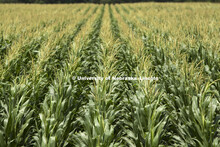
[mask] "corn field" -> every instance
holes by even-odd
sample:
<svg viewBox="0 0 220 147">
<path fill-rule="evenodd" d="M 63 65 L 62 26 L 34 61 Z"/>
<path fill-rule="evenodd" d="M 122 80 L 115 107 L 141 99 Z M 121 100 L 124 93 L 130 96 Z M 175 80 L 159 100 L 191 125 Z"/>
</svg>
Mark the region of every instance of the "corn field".
<svg viewBox="0 0 220 147">
<path fill-rule="evenodd" d="M 208 3 L 137 3 L 133 4 L 100 5 L 96 4 L 62 4 L 50 5 L 28 4 L 0 4 L 0 147 L 96 147 L 115 147 L 119 146 L 144 147 L 163 147 L 167 146 L 186 147 L 220 147 L 220 141 L 220 5 Z M 157 77 L 159 80 L 123 80 L 124 77 Z M 103 80 L 80 80 L 79 77 L 103 77 Z M 122 80 L 107 79 L 109 77 L 122 77 Z"/>
</svg>

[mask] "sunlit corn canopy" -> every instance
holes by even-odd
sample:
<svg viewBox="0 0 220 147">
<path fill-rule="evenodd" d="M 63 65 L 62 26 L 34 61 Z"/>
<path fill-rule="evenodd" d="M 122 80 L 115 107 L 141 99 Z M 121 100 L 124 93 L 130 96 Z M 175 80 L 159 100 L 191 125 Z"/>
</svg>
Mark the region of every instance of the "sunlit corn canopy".
<svg viewBox="0 0 220 147">
<path fill-rule="evenodd" d="M 114 1 L 107 0 L 93 1 L 81 1 L 25 0 L 0 0 L 0 2 L 9 2 L 0 5 L 0 147 L 19 147 L 23 146 L 52 147 L 116 147 L 120 146 L 155 147 L 175 146 L 182 147 L 218 147 L 220 143 L 220 23 L 220 5 L 216 3 L 205 2 L 191 3 L 164 3 L 136 1 Z M 34 2 L 38 4 L 26 4 Z"/>
</svg>

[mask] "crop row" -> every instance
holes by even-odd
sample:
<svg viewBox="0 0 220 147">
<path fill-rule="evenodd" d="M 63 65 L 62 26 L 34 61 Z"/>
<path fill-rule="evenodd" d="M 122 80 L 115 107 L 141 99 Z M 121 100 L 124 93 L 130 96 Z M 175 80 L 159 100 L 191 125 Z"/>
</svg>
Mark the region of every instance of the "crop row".
<svg viewBox="0 0 220 147">
<path fill-rule="evenodd" d="M 142 39 L 143 37 L 143 43 L 145 44 L 145 48 L 146 54 L 151 55 L 152 69 L 157 72 L 155 73 L 160 79 L 157 85 L 161 85 L 161 90 L 165 91 L 166 99 L 163 103 L 167 106 L 166 112 L 169 117 L 165 131 L 167 129 L 169 135 L 176 144 L 183 145 L 190 145 L 194 146 L 198 145 L 203 146 L 210 145 L 210 144 L 214 146 L 218 144 L 218 140 L 217 136 L 218 130 L 218 124 L 217 122 L 218 118 L 219 96 L 218 89 L 219 81 L 214 80 L 218 80 L 218 60 L 217 56 L 211 53 L 207 53 L 202 55 L 197 55 L 193 56 L 193 57 L 197 57 L 193 60 L 191 60 L 193 54 L 187 53 L 184 55 L 185 52 L 181 52 L 182 59 L 175 58 L 171 58 L 166 51 L 167 49 L 155 45 L 148 37 L 145 32 L 139 29 L 137 25 L 133 22 L 129 20 L 129 16 L 126 16 L 121 13 L 117 7 L 116 9 L 118 13 L 120 13 L 126 23 L 130 26 L 132 30 L 139 34 Z M 208 75 L 210 78 L 208 84 L 205 79 L 206 76 L 205 68 L 216 70 L 211 73 L 216 75 L 214 76 Z M 195 48 L 193 52 L 200 54 L 208 51 L 204 48 L 199 47 L 199 52 Z M 198 66 L 198 61 L 200 61 L 203 60 L 204 66 Z M 122 8 L 125 14 L 129 15 L 127 8 Z M 214 64 L 206 64 L 211 61 Z M 192 139 L 196 137 L 196 141 Z M 182 57 L 189 57 L 188 59 Z M 213 68 L 215 65 L 217 68 Z M 214 81 L 215 83 L 210 83 Z M 161 139 L 161 144 L 163 141 Z"/>
<path fill-rule="evenodd" d="M 51 81 L 53 84 L 53 78 L 59 70 L 65 68 L 65 62 L 69 57 L 68 52 L 72 51 L 72 44 L 75 38 L 80 31 L 82 27 L 88 20 L 92 18 L 92 15 L 96 13 L 98 7 L 94 7 L 94 9 L 92 13 L 86 16 L 77 23 L 75 29 L 73 31 L 61 34 L 61 38 L 57 39 L 54 44 L 49 45 L 43 48 L 39 50 L 39 52 L 34 61 L 33 61 L 34 57 L 29 58 L 34 62 L 32 69 L 26 74 L 15 74 L 16 78 L 11 77 L 12 83 L 5 84 L 1 84 L 1 119 L 1 137 L 3 145 L 16 146 L 31 144 L 37 146 L 43 146 L 47 144 L 51 144 L 51 141 L 47 142 L 48 133 L 45 139 L 45 134 L 48 130 L 44 130 L 42 116 L 42 111 L 45 105 L 47 99 L 48 91 L 51 92 Z M 20 60 L 28 57 L 24 54 L 15 59 Z M 19 67 L 25 67 L 26 63 L 22 62 L 22 66 L 16 66 Z M 11 72 L 8 76 L 12 76 L 13 72 Z M 3 80 L 9 82 L 8 78 Z M 64 142 L 57 141 L 61 144 Z M 32 52 L 34 48 L 30 48 Z M 42 103 L 45 104 L 41 107 Z M 49 94 L 48 98 L 51 97 Z M 39 45 L 41 46 L 41 42 Z"/>
</svg>

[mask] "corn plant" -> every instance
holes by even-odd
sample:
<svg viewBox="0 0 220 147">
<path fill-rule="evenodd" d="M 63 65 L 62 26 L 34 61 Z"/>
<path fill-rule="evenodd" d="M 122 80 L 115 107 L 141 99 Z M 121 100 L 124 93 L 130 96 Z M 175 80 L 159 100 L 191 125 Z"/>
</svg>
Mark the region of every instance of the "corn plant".
<svg viewBox="0 0 220 147">
<path fill-rule="evenodd" d="M 1 146 L 21 146 L 26 145 L 31 143 L 31 123 L 33 123 L 33 114 L 34 110 L 30 108 L 30 101 L 27 96 L 28 94 L 28 86 L 26 86 L 30 83 L 14 83 L 14 84 L 11 88 L 10 86 L 9 92 L 5 95 L 4 99 L 1 95 L 1 107 L 0 134 Z"/>
</svg>

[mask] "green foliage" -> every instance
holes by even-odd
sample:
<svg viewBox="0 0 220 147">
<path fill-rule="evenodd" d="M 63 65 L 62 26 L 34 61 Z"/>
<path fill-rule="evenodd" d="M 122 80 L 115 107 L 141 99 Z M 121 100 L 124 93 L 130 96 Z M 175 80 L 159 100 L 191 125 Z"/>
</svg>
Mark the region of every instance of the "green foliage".
<svg viewBox="0 0 220 147">
<path fill-rule="evenodd" d="M 158 85 L 164 90 L 166 94 L 162 100 L 160 98 L 156 98 L 156 100 L 161 100 L 163 105 L 167 107 L 159 106 L 160 109 L 165 111 L 155 111 L 163 113 L 168 112 L 164 116 L 160 116 L 161 121 L 152 121 L 155 123 L 163 123 L 157 126 L 164 127 L 166 123 L 166 128 L 157 130 L 158 134 L 162 140 L 159 141 L 157 136 L 157 141 L 150 140 L 152 136 L 148 137 L 150 133 L 141 136 L 142 133 L 150 131 L 151 127 L 155 131 L 154 126 L 151 126 L 148 131 L 143 128 L 149 128 L 149 125 L 143 127 L 138 121 L 142 119 L 139 115 L 145 112 L 157 110 L 157 108 L 153 107 L 148 110 L 149 107 L 155 105 L 152 101 L 150 106 L 140 106 L 148 97 L 139 102 L 139 98 L 144 97 L 144 95 L 139 92 L 139 96 L 132 98 L 129 102 L 136 101 L 129 107 L 133 107 L 139 103 L 138 107 L 132 111 L 136 112 L 132 115 L 136 122 L 131 125 L 133 129 L 132 131 L 128 130 L 129 138 L 124 139 L 132 146 L 157 146 L 163 142 L 167 144 L 174 144 L 180 146 L 218 146 L 220 139 L 217 137 L 219 132 L 219 116 L 218 114 L 220 106 L 219 99 L 219 69 L 219 57 L 217 53 L 216 54 L 209 51 L 199 44 L 197 48 L 188 49 L 185 45 L 181 51 L 182 54 L 186 53 L 188 55 L 186 61 L 174 61 L 168 54 L 168 49 L 155 46 L 150 37 L 146 35 L 146 33 L 139 29 L 135 23 L 127 19 L 125 15 L 124 16 L 116 6 L 116 10 L 122 17 L 132 30 L 142 37 L 145 48 L 146 54 L 151 55 L 151 61 L 153 65 L 152 70 L 156 72 L 161 79 Z M 213 83 L 202 84 L 201 75 L 200 76 L 201 67 L 204 74 L 211 78 L 208 80 Z M 196 71 L 187 71 L 191 67 L 187 67 L 187 63 Z M 151 120 L 149 117 L 151 113 L 145 113 L 149 115 L 142 118 L 148 118 L 147 121 Z M 129 14 L 129 11 L 122 7 L 124 13 Z M 168 131 L 167 133 L 163 139 L 163 131 Z M 201 64 L 201 61 L 203 61 L 203 66 L 196 67 Z M 145 108 L 141 111 L 137 109 L 137 108 Z M 138 132 L 139 128 L 143 129 L 142 131 Z M 210 69 L 214 70 L 211 73 Z M 131 142 L 130 138 L 134 139 Z M 165 139 L 170 137 L 170 140 Z M 156 95 L 152 95 L 153 98 Z M 145 122 L 143 120 L 139 122 Z M 147 122 L 143 124 L 149 124 Z M 137 112 L 140 111 L 139 114 Z"/>
<path fill-rule="evenodd" d="M 3 34 L 2 35 L 0 39 L 0 59 L 3 59 L 4 55 L 6 54 L 8 49 L 10 49 L 12 43 L 13 42 L 7 39 L 4 39 Z"/>
<path fill-rule="evenodd" d="M 0 72 L 1 76 L 0 83 L 0 146 L 16 147 L 21 146 L 55 147 L 59 146 L 100 147 L 130 146 L 145 147 L 172 146 L 193 146 L 216 147 L 220 144 L 220 67 L 220 58 L 218 50 L 211 49 L 214 45 L 217 49 L 218 45 L 212 44 L 210 40 L 205 42 L 202 38 L 204 34 L 196 27 L 192 27 L 189 33 L 184 31 L 184 35 L 192 35 L 194 40 L 192 44 L 186 42 L 180 43 L 177 49 L 171 45 L 172 41 L 178 42 L 177 36 L 172 36 L 171 32 L 149 25 L 148 21 L 136 14 L 145 11 L 136 7 L 121 5 L 91 5 L 87 5 L 82 12 L 80 8 L 75 9 L 73 13 L 81 13 L 80 17 L 86 15 L 72 26 L 70 19 L 59 22 L 42 20 L 34 27 L 30 29 L 30 34 L 39 31 L 37 36 L 28 38 L 18 46 L 19 52 L 12 59 L 14 43 L 18 40 L 9 35 L 6 37 L 2 35 L 0 39 Z M 115 77 L 136 77 L 144 75 L 160 77 L 158 81 L 130 80 L 99 80 L 81 81 L 73 78 L 78 76 L 95 77 L 104 77 L 108 76 Z M 140 41 L 136 48 L 129 37 L 125 35 L 126 31 L 132 31 Z M 52 35 L 62 33 L 54 41 Z M 50 25 L 51 33 L 44 32 Z M 71 27 L 70 31 L 63 33 L 68 27 Z M 106 3 L 110 1 L 97 1 Z M 110 29 L 108 33 L 105 28 Z M 158 20 L 163 23 L 163 19 Z M 144 29 L 149 29 L 150 33 Z"/>
<path fill-rule="evenodd" d="M 1 145 L 4 146 L 15 146 L 26 145 L 30 143 L 31 134 L 31 124 L 29 123 L 33 122 L 33 114 L 34 110 L 30 108 L 30 101 L 27 96 L 28 94 L 28 84 L 30 83 L 20 84 L 14 83 L 13 87 L 10 88 L 7 99 L 2 99 L 0 108 L 1 108 L 0 114 L 1 118 L 0 121 L 1 125 L 0 130 L 0 135 Z"/>
</svg>

